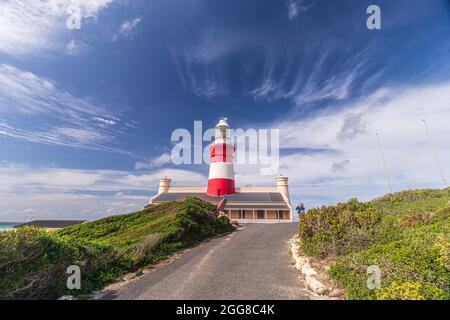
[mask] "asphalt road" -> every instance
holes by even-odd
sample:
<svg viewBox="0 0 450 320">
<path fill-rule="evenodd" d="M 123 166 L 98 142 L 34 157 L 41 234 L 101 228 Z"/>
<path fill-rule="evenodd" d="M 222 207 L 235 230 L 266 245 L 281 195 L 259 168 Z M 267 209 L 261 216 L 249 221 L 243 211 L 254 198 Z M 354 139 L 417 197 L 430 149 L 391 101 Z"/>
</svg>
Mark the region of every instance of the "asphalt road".
<svg viewBox="0 0 450 320">
<path fill-rule="evenodd" d="M 136 279 L 121 285 L 109 287 L 103 291 L 101 299 L 251 299 L 309 299 L 304 284 L 292 264 L 287 241 L 294 235 L 297 229 L 297 223 L 267 225 L 261 224 L 247 225 L 233 233 L 222 237 L 214 238 L 184 252 L 170 263 L 156 268 Z"/>
</svg>

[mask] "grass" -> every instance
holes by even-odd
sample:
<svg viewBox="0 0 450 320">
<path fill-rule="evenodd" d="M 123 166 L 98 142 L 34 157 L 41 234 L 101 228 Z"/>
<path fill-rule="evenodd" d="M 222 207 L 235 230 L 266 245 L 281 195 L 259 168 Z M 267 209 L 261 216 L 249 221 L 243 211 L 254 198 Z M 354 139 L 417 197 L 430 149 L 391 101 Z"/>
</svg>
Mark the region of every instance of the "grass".
<svg viewBox="0 0 450 320">
<path fill-rule="evenodd" d="M 386 195 L 365 203 L 360 203 L 356 199 L 333 206 L 314 209 L 301 217 L 299 231 L 303 249 L 309 254 L 320 258 L 333 257 L 337 261 L 330 267 L 330 277 L 346 288 L 348 299 L 450 299 L 450 188 L 440 190 L 410 190 Z M 381 272 L 381 288 L 369 290 L 367 286 L 367 268 L 372 265 L 377 265 Z"/>
<path fill-rule="evenodd" d="M 195 198 L 190 198 L 181 202 L 169 202 L 138 212 L 110 217 L 65 228 L 50 234 L 39 228 L 26 227 L 9 232 L 0 233 L 0 299 L 55 299 L 64 294 L 77 295 L 83 297 L 109 283 L 119 280 L 124 273 L 138 270 L 142 267 L 151 265 L 175 252 L 195 244 L 211 236 L 234 230 L 226 217 L 216 219 L 209 214 L 215 208 L 211 204 Z M 66 289 L 66 268 L 70 265 L 80 265 L 82 276 L 81 290 L 74 291 Z"/>
</svg>

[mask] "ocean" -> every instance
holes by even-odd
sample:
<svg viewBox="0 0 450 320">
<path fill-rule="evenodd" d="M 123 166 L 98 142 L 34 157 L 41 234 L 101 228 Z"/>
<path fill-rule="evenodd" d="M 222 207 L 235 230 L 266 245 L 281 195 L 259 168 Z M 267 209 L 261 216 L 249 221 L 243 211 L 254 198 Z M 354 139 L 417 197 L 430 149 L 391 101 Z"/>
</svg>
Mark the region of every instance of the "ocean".
<svg viewBox="0 0 450 320">
<path fill-rule="evenodd" d="M 15 225 L 19 224 L 19 222 L 0 222 L 0 231 L 2 231 L 11 230 Z"/>
</svg>

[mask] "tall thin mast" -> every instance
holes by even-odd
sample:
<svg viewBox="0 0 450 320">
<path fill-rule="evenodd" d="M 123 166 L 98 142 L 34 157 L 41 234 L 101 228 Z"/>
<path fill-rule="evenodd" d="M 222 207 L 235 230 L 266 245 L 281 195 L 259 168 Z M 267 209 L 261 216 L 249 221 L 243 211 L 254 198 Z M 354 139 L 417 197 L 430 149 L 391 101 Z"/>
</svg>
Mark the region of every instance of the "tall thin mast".
<svg viewBox="0 0 450 320">
<path fill-rule="evenodd" d="M 383 149 L 381 142 L 380 137 L 378 133 L 376 133 L 378 144 L 384 167 L 386 176 L 388 183 L 389 189 L 391 193 L 393 192 L 392 188 L 391 181 L 387 165 L 384 154 Z"/>
<path fill-rule="evenodd" d="M 447 184 L 443 170 L 438 156 L 437 150 L 436 148 L 430 132 L 429 130 L 425 119 L 422 119 L 429 141 L 433 151 L 434 157 L 436 161 L 437 165 L 441 175 L 442 180 L 445 186 Z"/>
</svg>

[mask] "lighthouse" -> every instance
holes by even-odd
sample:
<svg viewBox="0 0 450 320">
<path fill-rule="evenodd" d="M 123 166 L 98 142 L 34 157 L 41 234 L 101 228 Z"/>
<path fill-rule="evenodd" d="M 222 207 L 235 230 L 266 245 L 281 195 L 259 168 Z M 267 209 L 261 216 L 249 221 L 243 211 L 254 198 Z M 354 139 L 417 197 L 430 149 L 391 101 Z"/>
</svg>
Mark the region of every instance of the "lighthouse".
<svg viewBox="0 0 450 320">
<path fill-rule="evenodd" d="M 222 118 L 215 127 L 215 138 L 213 143 L 210 148 L 210 166 L 207 190 L 207 194 L 210 196 L 218 196 L 231 195 L 235 193 L 234 168 L 233 162 L 234 160 L 234 146 L 230 140 L 229 131 L 230 127 L 226 118 Z"/>
<path fill-rule="evenodd" d="M 234 173 L 234 159 L 236 150 L 233 141 L 230 128 L 226 118 L 222 118 L 215 127 L 214 140 L 209 148 L 210 154 L 210 161 L 209 176 L 206 188 L 206 182 L 201 186 L 171 187 L 172 180 L 168 177 L 161 178 L 158 193 L 149 199 L 149 203 L 144 208 L 172 201 L 182 201 L 188 198 L 193 197 L 206 201 L 219 207 L 223 202 L 224 196 L 227 195 L 225 206 L 220 210 L 230 219 L 242 223 L 287 223 L 295 221 L 290 199 L 288 184 L 288 177 L 282 176 L 276 177 L 274 186 L 270 187 L 247 186 L 243 187 L 235 186 Z"/>
</svg>

